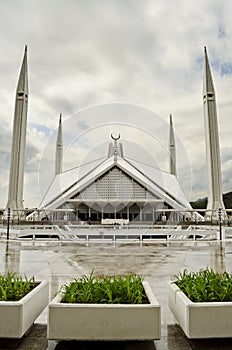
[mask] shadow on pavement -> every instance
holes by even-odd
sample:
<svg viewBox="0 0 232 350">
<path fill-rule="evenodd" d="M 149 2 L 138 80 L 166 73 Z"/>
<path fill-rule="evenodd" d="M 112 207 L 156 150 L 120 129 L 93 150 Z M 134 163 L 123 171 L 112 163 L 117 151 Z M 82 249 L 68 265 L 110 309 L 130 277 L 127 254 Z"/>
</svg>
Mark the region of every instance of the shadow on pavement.
<svg viewBox="0 0 232 350">
<path fill-rule="evenodd" d="M 93 341 L 89 342 L 83 341 L 60 341 L 55 348 L 55 350 L 68 350 L 66 349 L 73 350 L 94 350 L 98 349 L 105 350 L 157 350 L 153 341 L 119 341 L 115 342 L 107 341 L 102 342 L 100 341 Z"/>
</svg>

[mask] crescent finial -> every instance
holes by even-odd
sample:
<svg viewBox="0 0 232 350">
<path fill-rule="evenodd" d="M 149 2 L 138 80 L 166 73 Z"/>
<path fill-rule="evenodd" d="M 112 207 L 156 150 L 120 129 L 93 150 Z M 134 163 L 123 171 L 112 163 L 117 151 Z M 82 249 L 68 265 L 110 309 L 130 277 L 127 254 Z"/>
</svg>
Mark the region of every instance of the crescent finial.
<svg viewBox="0 0 232 350">
<path fill-rule="evenodd" d="M 120 135 L 119 133 L 118 137 L 114 137 L 112 133 L 111 134 L 111 138 L 115 141 L 116 141 L 120 139 Z"/>
</svg>

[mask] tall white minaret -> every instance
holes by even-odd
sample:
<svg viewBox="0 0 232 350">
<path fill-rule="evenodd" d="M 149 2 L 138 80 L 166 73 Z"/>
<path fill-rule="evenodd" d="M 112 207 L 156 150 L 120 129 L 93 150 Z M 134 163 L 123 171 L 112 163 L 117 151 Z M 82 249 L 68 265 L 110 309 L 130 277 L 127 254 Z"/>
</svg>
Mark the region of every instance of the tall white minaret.
<svg viewBox="0 0 232 350">
<path fill-rule="evenodd" d="M 219 142 L 219 137 L 217 117 L 216 102 L 215 91 L 211 73 L 208 59 L 206 47 L 204 48 L 205 60 L 204 80 L 203 91 L 204 119 L 205 119 L 205 135 L 206 151 L 206 155 L 208 170 L 208 204 L 207 208 L 209 211 L 207 216 L 206 214 L 206 219 L 210 219 L 212 214 L 212 220 L 217 220 L 217 212 L 220 207 L 225 213 L 225 209 L 222 197 L 221 169 L 220 149 Z"/>
<path fill-rule="evenodd" d="M 175 143 L 174 130 L 173 125 L 172 116 L 170 113 L 170 124 L 169 139 L 169 143 L 170 161 L 170 172 L 171 174 L 176 176 L 177 175 L 176 170 L 176 154 Z"/>
<path fill-rule="evenodd" d="M 56 147 L 56 151 L 55 168 L 55 175 L 62 173 L 62 169 L 63 153 L 63 148 L 62 131 L 62 114 L 60 114 L 59 121 L 58 131 L 57 136 Z"/>
<path fill-rule="evenodd" d="M 19 210 L 24 208 L 23 201 L 24 175 L 25 152 L 26 142 L 27 115 L 28 101 L 28 79 L 27 56 L 27 46 L 25 46 L 25 50 L 18 82 L 16 93 L 14 116 L 13 131 L 12 139 L 11 158 L 10 168 L 9 183 L 9 187 L 7 207 L 14 210 Z"/>
</svg>

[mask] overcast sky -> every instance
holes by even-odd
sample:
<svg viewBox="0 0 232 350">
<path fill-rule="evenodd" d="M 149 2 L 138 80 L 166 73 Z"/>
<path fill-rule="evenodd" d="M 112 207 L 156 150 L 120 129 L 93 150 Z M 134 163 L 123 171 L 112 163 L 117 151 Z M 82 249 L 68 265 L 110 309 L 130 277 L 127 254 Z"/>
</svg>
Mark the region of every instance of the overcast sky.
<svg viewBox="0 0 232 350">
<path fill-rule="evenodd" d="M 0 207 L 5 207 L 7 199 L 15 91 L 25 44 L 28 45 L 29 86 L 30 92 L 29 99 L 24 198 L 26 207 L 38 207 L 42 196 L 54 174 L 54 153 L 59 113 L 63 115 L 65 149 L 64 166 L 66 170 L 95 157 L 105 156 L 111 132 L 121 134 L 121 141 L 124 145 L 124 153 L 159 167 L 163 170 L 168 170 L 168 134 L 169 114 L 172 113 L 177 142 L 177 166 L 179 179 L 190 200 L 207 196 L 207 176 L 205 160 L 204 123 L 202 97 L 203 75 L 203 47 L 207 46 L 216 92 L 221 149 L 223 192 L 232 191 L 232 149 L 231 145 L 232 131 L 232 23 L 231 19 L 232 2 L 227 0 L 165 0 L 37 0 L 0 0 L 0 41 L 1 45 L 0 66 L 0 136 L 1 140 L 0 151 L 1 162 L 0 183 Z"/>
</svg>

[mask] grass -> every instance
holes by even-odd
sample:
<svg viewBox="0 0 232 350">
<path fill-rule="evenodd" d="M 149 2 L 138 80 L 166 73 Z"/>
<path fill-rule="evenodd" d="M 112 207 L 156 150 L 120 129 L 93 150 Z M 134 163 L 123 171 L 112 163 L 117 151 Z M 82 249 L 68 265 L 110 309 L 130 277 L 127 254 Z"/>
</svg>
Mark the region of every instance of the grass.
<svg viewBox="0 0 232 350">
<path fill-rule="evenodd" d="M 19 300 L 27 294 L 39 284 L 35 282 L 34 277 L 32 277 L 29 279 L 25 276 L 23 277 L 14 273 L 8 272 L 7 275 L 0 275 L 0 301 L 17 301 Z"/>
<path fill-rule="evenodd" d="M 93 278 L 93 271 L 88 278 L 85 274 L 81 278 L 77 278 L 62 287 L 60 291 L 62 298 L 61 303 L 90 303 L 113 304 L 142 304 L 149 303 L 142 284 L 143 278 L 139 276 L 134 275 L 124 276 L 105 277 Z"/>
<path fill-rule="evenodd" d="M 175 282 L 180 289 L 184 292 L 191 301 L 196 302 L 211 302 L 232 301 L 232 274 L 225 272 L 223 274 L 215 273 L 212 269 L 206 268 L 207 269 L 202 269 L 198 272 L 189 272 L 186 270 L 178 276 L 176 276 L 177 280 Z"/>
</svg>

